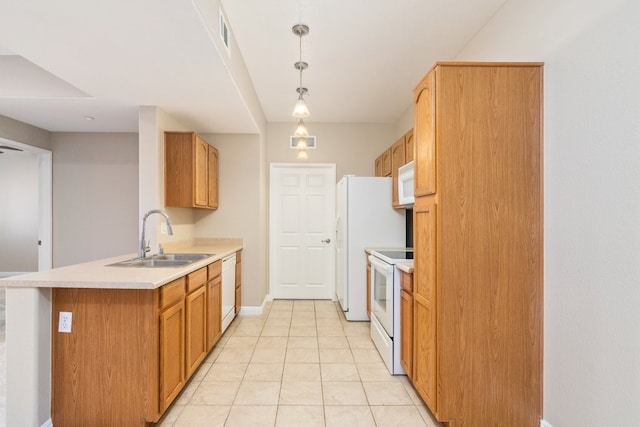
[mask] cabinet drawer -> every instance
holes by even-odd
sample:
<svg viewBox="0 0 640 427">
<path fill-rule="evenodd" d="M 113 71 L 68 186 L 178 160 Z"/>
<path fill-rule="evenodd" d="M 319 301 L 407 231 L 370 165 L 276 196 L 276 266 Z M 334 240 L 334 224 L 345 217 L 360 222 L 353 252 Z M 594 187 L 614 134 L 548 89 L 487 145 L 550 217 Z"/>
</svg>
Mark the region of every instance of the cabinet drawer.
<svg viewBox="0 0 640 427">
<path fill-rule="evenodd" d="M 161 287 L 160 292 L 160 308 L 163 309 L 168 307 L 183 299 L 185 295 L 185 279 L 186 278 L 182 277 L 171 282 Z"/>
<path fill-rule="evenodd" d="M 207 266 L 208 274 L 208 280 L 211 280 L 217 276 L 221 274 L 222 261 L 220 260 L 219 260 Z"/>
<path fill-rule="evenodd" d="M 408 273 L 404 272 L 401 272 L 400 277 L 400 279 L 401 289 L 406 291 L 411 294 L 413 293 L 413 274 Z"/>
<path fill-rule="evenodd" d="M 207 269 L 208 268 L 204 267 L 189 274 L 188 273 L 187 280 L 187 293 L 190 293 L 199 288 L 205 284 L 207 280 Z"/>
</svg>

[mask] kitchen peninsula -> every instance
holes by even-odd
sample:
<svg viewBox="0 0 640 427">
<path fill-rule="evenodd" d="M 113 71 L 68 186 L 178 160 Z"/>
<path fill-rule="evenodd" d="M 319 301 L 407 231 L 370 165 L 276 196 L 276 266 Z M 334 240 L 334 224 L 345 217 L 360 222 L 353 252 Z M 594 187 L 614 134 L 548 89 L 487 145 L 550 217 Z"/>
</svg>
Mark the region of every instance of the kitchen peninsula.
<svg viewBox="0 0 640 427">
<path fill-rule="evenodd" d="M 199 239 L 188 243 L 166 245 L 171 253 L 205 253 L 207 257 L 176 267 L 146 268 L 122 267 L 109 265 L 133 258 L 132 254 L 17 276 L 1 281 L 11 291 L 50 289 L 51 378 L 49 383 L 45 372 L 38 373 L 39 388 L 50 383 L 51 395 L 50 420 L 57 426 L 96 425 L 116 425 L 143 426 L 157 422 L 213 347 L 223 332 L 222 316 L 223 284 L 222 260 L 234 255 L 237 263 L 233 271 L 239 271 L 242 239 Z M 60 332 L 60 312 L 71 313 L 70 332 Z M 14 313 L 14 326 L 28 320 L 28 314 Z M 239 273 L 231 285 L 234 296 L 240 290 Z M 33 353 L 34 349 L 16 339 L 24 354 Z M 47 348 L 40 346 L 39 365 L 43 366 Z M 11 319 L 8 315 L 7 336 L 11 338 Z M 238 313 L 240 301 L 236 300 L 233 315 Z M 41 408 L 45 399 L 34 395 Z M 8 421 L 16 418 L 8 411 Z"/>
</svg>

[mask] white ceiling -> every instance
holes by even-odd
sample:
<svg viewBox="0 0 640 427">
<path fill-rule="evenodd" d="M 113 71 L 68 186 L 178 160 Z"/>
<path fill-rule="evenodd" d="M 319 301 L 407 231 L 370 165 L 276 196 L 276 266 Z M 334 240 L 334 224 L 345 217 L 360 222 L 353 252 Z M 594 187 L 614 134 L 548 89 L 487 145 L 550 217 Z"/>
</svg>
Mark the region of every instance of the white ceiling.
<svg viewBox="0 0 640 427">
<path fill-rule="evenodd" d="M 202 133 L 253 133 L 257 130 L 246 105 L 218 53 L 195 5 L 216 0 L 130 0 L 126 1 L 46 0 L 0 1 L 0 114 L 54 132 L 137 132 L 139 105 L 157 105 L 186 126 Z M 257 0 L 221 0 L 233 36 L 238 45 L 267 121 L 293 121 L 290 113 L 296 99 L 299 76 L 293 65 L 298 59 L 298 38 L 290 31 L 293 24 L 304 23 L 310 27 L 310 34 L 302 39 L 302 57 L 310 66 L 303 74 L 303 83 L 309 90 L 307 101 L 312 114 L 307 122 L 395 122 L 409 106 L 413 88 L 435 60 L 451 60 L 507 0 L 500 0 Z"/>
</svg>

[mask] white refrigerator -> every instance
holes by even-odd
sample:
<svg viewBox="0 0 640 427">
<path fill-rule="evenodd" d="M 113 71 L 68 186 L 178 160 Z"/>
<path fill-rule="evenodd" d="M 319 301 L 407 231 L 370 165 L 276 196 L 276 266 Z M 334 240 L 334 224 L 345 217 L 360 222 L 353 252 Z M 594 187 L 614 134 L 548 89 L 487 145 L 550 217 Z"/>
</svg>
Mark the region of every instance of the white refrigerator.
<svg viewBox="0 0 640 427">
<path fill-rule="evenodd" d="M 369 321 L 366 310 L 366 258 L 365 248 L 379 248 L 384 247 L 405 248 L 405 210 L 393 210 L 391 190 L 392 179 L 388 177 L 359 177 L 347 175 L 340 179 L 337 185 L 336 215 L 336 297 L 340 304 L 348 321 Z"/>
</svg>

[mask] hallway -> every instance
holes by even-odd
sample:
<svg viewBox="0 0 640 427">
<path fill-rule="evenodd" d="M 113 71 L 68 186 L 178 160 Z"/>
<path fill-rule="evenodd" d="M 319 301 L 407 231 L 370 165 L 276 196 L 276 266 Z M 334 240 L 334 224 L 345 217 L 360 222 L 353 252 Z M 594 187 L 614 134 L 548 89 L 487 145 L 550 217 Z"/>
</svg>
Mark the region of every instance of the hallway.
<svg viewBox="0 0 640 427">
<path fill-rule="evenodd" d="M 405 376 L 393 376 L 389 374 L 369 336 L 370 326 L 369 322 L 347 322 L 334 301 L 277 300 L 267 304 L 264 316 L 236 318 L 209 356 L 160 422 L 160 426 L 321 426 L 439 426 L 424 405 Z"/>
</svg>

